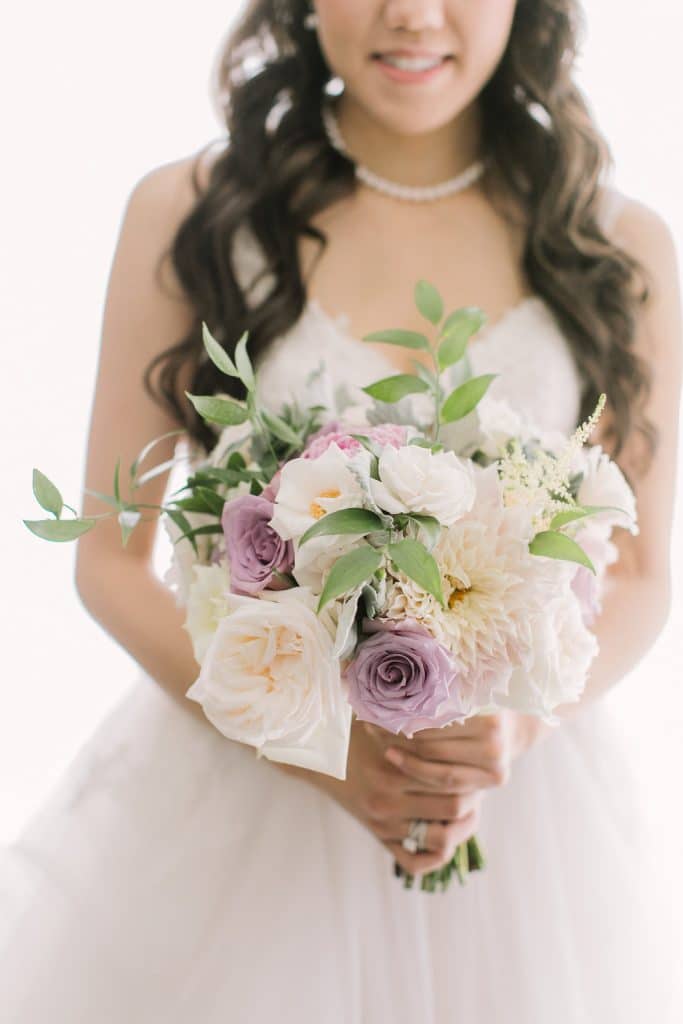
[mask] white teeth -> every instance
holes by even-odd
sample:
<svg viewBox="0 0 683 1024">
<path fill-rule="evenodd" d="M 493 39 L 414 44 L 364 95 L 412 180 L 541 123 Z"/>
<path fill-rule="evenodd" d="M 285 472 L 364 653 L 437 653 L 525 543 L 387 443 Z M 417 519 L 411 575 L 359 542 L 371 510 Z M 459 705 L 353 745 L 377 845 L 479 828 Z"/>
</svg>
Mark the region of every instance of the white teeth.
<svg viewBox="0 0 683 1024">
<path fill-rule="evenodd" d="M 402 57 L 385 55 L 380 58 L 383 62 L 403 70 L 416 72 L 430 69 L 442 64 L 442 58 L 431 59 Z"/>
</svg>

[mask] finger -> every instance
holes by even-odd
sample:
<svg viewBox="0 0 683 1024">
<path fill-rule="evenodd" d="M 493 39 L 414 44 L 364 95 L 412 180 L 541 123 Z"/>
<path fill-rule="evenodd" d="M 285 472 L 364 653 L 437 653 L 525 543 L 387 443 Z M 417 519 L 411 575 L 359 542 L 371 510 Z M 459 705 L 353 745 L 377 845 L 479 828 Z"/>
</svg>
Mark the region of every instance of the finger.
<svg viewBox="0 0 683 1024">
<path fill-rule="evenodd" d="M 385 753 L 385 758 L 405 776 L 426 786 L 437 789 L 442 793 L 465 793 L 492 785 L 491 778 L 485 770 L 470 765 L 426 759 L 411 752 L 392 747 Z"/>
<path fill-rule="evenodd" d="M 466 741 L 462 740 L 422 741 L 414 741 L 409 748 L 401 746 L 397 748 L 402 752 L 411 753 L 425 760 L 448 763 L 457 763 L 469 766 L 478 767 L 487 755 L 488 748 L 484 740 L 471 738 Z"/>
<path fill-rule="evenodd" d="M 442 794 L 407 791 L 396 801 L 391 818 L 402 818 L 406 820 L 420 819 L 433 822 L 452 823 L 460 819 L 463 815 L 465 805 L 463 801 L 472 794 Z"/>
<path fill-rule="evenodd" d="M 403 749 L 411 749 L 425 742 L 442 744 L 449 741 L 461 742 L 480 739 L 482 730 L 475 717 L 462 724 L 457 723 L 440 729 L 429 729 L 421 730 L 409 737 L 401 733 L 394 733 L 371 723 L 363 723 L 364 730 L 380 745 L 385 748 L 391 745 L 399 746 Z"/>
<path fill-rule="evenodd" d="M 471 800 L 470 804 L 463 808 L 462 816 L 454 822 L 433 821 L 427 822 L 425 833 L 424 846 L 427 851 L 439 853 L 444 853 L 453 848 L 470 836 L 467 829 L 471 828 L 472 816 L 476 811 L 478 803 Z M 384 841 L 401 843 L 410 834 L 411 819 L 386 821 L 376 824 L 373 829 L 376 835 Z"/>
<path fill-rule="evenodd" d="M 441 867 L 449 858 L 434 852 L 411 854 L 404 850 L 400 842 L 387 841 L 382 844 L 392 853 L 397 863 L 409 874 L 419 876 Z"/>
<path fill-rule="evenodd" d="M 457 846 L 471 837 L 475 830 L 475 814 L 473 813 L 456 826 L 451 826 L 449 830 L 440 833 L 432 832 L 431 843 L 436 848 L 412 854 L 404 849 L 400 840 L 389 839 L 383 840 L 383 844 L 393 853 L 396 860 L 405 870 L 412 874 L 420 874 L 433 870 L 447 862 L 452 856 Z"/>
</svg>

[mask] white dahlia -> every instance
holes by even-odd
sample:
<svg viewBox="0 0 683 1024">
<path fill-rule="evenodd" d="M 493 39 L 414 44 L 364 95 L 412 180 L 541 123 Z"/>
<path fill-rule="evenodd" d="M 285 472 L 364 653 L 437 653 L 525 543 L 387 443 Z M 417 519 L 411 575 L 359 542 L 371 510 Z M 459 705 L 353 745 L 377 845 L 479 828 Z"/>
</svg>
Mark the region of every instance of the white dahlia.
<svg viewBox="0 0 683 1024">
<path fill-rule="evenodd" d="M 472 510 L 442 532 L 433 552 L 440 569 L 446 608 L 442 607 L 415 584 L 400 577 L 392 581 L 388 591 L 388 610 L 383 614 L 391 618 L 413 617 L 450 649 L 458 664 L 460 672 L 458 702 L 468 715 L 503 702 L 515 669 L 524 665 L 533 669 L 535 636 L 528 622 L 535 616 L 542 615 L 559 590 L 567 592 L 578 608 L 578 602 L 569 592 L 575 565 L 532 555 L 528 551 L 529 523 L 527 510 L 505 507 L 494 466 L 476 473 L 477 497 Z"/>
</svg>

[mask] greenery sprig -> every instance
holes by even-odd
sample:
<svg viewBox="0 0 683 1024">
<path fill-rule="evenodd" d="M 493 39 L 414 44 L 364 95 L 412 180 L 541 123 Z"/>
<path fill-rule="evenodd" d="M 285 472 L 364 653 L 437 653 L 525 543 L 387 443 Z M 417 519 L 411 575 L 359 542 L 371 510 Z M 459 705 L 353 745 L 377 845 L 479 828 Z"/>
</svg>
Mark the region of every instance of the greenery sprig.
<svg viewBox="0 0 683 1024">
<path fill-rule="evenodd" d="M 185 431 L 173 430 L 146 444 L 128 471 L 129 498 L 121 496 L 120 459 L 115 466 L 112 495 L 85 488 L 87 493 L 113 507 L 113 512 L 85 517 L 64 502 L 58 488 L 39 469 L 33 469 L 33 492 L 39 504 L 52 518 L 23 521 L 29 530 L 43 539 L 57 542 L 75 540 L 94 527 L 99 519 L 117 515 L 124 547 L 146 509 L 167 514 L 181 532 L 175 544 L 186 538 L 197 553 L 197 537 L 221 533 L 220 522 L 192 526 L 186 513 L 199 513 L 219 518 L 232 488 L 247 485 L 251 493 L 259 495 L 283 463 L 301 453 L 310 434 L 319 428 L 320 407 L 302 411 L 294 406 L 285 407 L 280 416 L 262 407 L 257 393 L 256 374 L 247 350 L 248 331 L 239 338 L 232 359 L 202 322 L 202 339 L 207 355 L 222 374 L 241 381 L 247 395 L 243 401 L 220 395 L 185 394 L 203 420 L 225 428 L 250 423 L 250 429 L 226 450 L 225 466 L 201 465 L 165 506 L 134 501 L 134 494 L 144 483 L 175 466 L 175 457 L 141 473 L 139 468 L 160 442 Z M 487 321 L 484 312 L 476 307 L 462 307 L 444 315 L 444 301 L 434 284 L 422 279 L 415 284 L 414 299 L 418 311 L 437 332 L 432 340 L 422 332 L 392 329 L 367 334 L 362 341 L 385 343 L 429 354 L 431 367 L 415 359 L 415 373 L 399 373 L 371 383 L 362 390 L 377 402 L 392 405 L 411 395 L 430 394 L 434 404 L 434 416 L 429 438 L 413 438 L 410 442 L 441 452 L 440 429 L 473 413 L 497 374 L 470 375 L 467 346 Z M 354 533 L 364 538 L 364 544 L 335 562 L 320 599 L 319 610 L 329 601 L 371 579 L 385 558 L 443 604 L 438 567 L 430 552 L 439 534 L 439 523 L 428 516 L 387 516 L 377 509 L 354 508 L 326 515 L 302 536 L 302 545 L 314 536 Z M 567 487 L 557 492 L 552 520 L 530 541 L 531 554 L 578 562 L 595 572 L 589 557 L 563 528 L 601 510 L 597 507 L 580 507 Z M 517 451 L 503 460 L 507 470 L 528 472 L 535 459 Z M 604 404 L 604 395 L 594 415 L 573 435 L 572 444 L 584 443 Z M 377 480 L 379 452 L 367 436 L 353 435 L 372 453 L 370 475 Z M 449 392 L 444 386 L 444 374 L 460 363 L 462 382 Z M 250 469 L 238 449 L 249 438 L 256 464 Z M 65 517 L 65 508 L 74 515 Z"/>
</svg>

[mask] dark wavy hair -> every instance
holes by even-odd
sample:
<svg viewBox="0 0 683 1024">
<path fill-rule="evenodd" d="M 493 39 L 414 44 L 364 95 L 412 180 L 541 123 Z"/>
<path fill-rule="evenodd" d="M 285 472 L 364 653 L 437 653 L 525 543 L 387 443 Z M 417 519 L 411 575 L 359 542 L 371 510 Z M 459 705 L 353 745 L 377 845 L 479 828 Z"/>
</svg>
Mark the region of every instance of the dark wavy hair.
<svg viewBox="0 0 683 1024">
<path fill-rule="evenodd" d="M 179 386 L 179 370 L 192 371 L 192 393 L 230 392 L 240 398 L 239 383 L 223 377 L 204 355 L 201 333 L 202 319 L 228 352 L 247 329 L 252 355 L 262 353 L 270 342 L 291 327 L 303 312 L 307 297 L 298 258 L 297 239 L 302 233 L 319 240 L 321 256 L 327 237 L 310 223 L 312 217 L 357 187 L 352 163 L 329 145 L 321 119 L 321 98 L 331 74 L 314 33 L 303 26 L 308 0 L 249 0 L 225 40 L 216 65 L 215 99 L 227 126 L 228 144 L 212 164 L 205 189 L 198 178 L 199 152 L 193 170 L 194 206 L 179 227 L 166 254 L 197 315 L 189 334 L 155 357 L 144 374 L 144 386 L 207 451 L 216 437 L 198 416 Z M 634 258 L 607 239 L 599 223 L 600 182 L 610 160 L 607 148 L 571 75 L 581 20 L 576 0 L 518 0 L 507 49 L 480 96 L 484 146 L 491 159 L 496 192 L 507 196 L 524 218 L 526 237 L 522 265 L 529 285 L 552 309 L 571 346 L 583 383 L 581 419 L 591 412 L 601 391 L 608 396 L 605 444 L 617 457 L 633 433 L 645 442 L 644 464 L 652 453 L 657 435 L 642 411 L 650 388 L 649 369 L 633 350 L 636 312 L 647 293 L 644 275 Z M 232 256 L 235 232 L 244 224 L 253 233 L 265 257 L 263 270 L 245 292 L 235 274 Z M 274 284 L 260 301 L 248 300 L 264 273 Z"/>
</svg>

